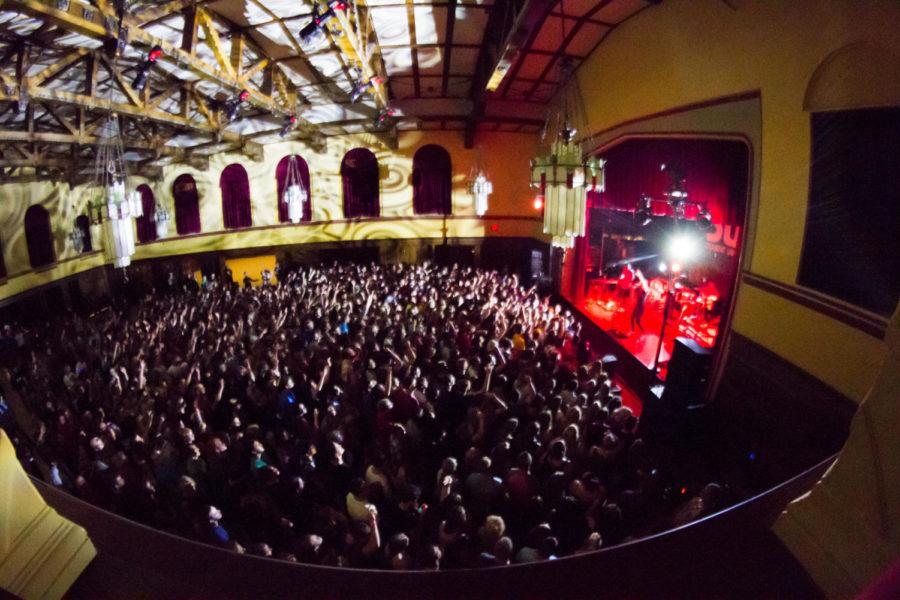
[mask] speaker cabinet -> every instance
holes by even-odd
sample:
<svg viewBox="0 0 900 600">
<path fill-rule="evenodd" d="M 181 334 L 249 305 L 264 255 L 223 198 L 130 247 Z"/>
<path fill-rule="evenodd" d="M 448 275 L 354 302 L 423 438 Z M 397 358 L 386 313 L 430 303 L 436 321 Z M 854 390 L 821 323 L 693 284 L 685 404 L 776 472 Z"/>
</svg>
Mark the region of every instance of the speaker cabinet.
<svg viewBox="0 0 900 600">
<path fill-rule="evenodd" d="M 662 399 L 665 404 L 675 407 L 682 408 L 703 403 L 706 389 L 708 383 L 711 360 L 711 351 L 703 347 L 694 340 L 684 337 L 676 337 L 671 358 L 669 362 L 664 393 Z"/>
</svg>

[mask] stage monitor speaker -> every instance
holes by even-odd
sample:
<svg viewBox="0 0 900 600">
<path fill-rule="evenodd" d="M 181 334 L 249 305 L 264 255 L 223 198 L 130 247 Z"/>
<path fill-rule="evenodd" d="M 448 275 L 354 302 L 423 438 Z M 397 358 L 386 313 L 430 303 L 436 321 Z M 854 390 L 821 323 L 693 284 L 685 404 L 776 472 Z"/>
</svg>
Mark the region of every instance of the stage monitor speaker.
<svg viewBox="0 0 900 600">
<path fill-rule="evenodd" d="M 694 340 L 684 337 L 676 337 L 671 358 L 668 365 L 668 371 L 662 401 L 664 405 L 675 408 L 683 408 L 703 403 L 708 380 L 711 361 L 711 351 L 703 347 Z"/>
</svg>

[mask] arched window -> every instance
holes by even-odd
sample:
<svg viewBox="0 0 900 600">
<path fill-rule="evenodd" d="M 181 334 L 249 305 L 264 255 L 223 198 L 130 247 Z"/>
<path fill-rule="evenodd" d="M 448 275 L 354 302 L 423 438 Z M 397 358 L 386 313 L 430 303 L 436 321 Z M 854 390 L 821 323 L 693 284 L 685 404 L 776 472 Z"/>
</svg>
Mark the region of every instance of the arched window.
<svg viewBox="0 0 900 600">
<path fill-rule="evenodd" d="M 220 178 L 220 186 L 222 197 L 222 204 L 224 223 L 226 229 L 244 228 L 252 225 L 251 207 L 248 174 L 240 164 L 231 164 L 224 169 Z"/>
<path fill-rule="evenodd" d="M 145 184 L 136 187 L 141 196 L 143 215 L 136 220 L 138 242 L 145 243 L 153 241 L 157 239 L 157 230 L 155 218 L 155 200 L 154 195 L 150 187 Z"/>
<path fill-rule="evenodd" d="M 285 156 L 279 162 L 276 167 L 276 174 L 279 222 L 289 222 L 288 206 L 283 197 L 284 193 L 288 170 L 288 165 L 290 160 L 290 156 Z M 302 222 L 311 221 L 311 198 L 310 177 L 308 165 L 304 159 L 298 155 L 294 155 L 296 160 L 297 165 L 302 186 L 309 196 L 303 208 Z"/>
<path fill-rule="evenodd" d="M 75 227 L 79 228 L 82 234 L 82 253 L 87 253 L 93 251 L 90 224 L 90 218 L 86 215 L 80 215 L 75 220 Z"/>
<path fill-rule="evenodd" d="M 194 178 L 188 174 L 184 174 L 175 179 L 173 186 L 173 194 L 175 210 L 176 231 L 180 235 L 199 233 L 201 229 L 199 206 L 199 198 Z"/>
<path fill-rule="evenodd" d="M 434 214 L 449 215 L 452 211 L 451 193 L 452 187 L 452 171 L 450 155 L 442 146 L 430 144 L 422 147 L 416 151 L 413 160 L 413 208 L 415 214 Z"/>
<path fill-rule="evenodd" d="M 379 172 L 377 159 L 371 151 L 363 148 L 356 148 L 347 152 L 341 164 L 341 172 L 343 187 L 343 210 L 345 218 L 353 218 L 371 216 L 378 217 L 380 212 L 379 201 Z"/>
<path fill-rule="evenodd" d="M 25 213 L 24 222 L 26 242 L 31 266 L 35 268 L 50 264 L 55 261 L 55 256 L 50 218 L 48 211 L 40 205 L 32 205 Z"/>
</svg>

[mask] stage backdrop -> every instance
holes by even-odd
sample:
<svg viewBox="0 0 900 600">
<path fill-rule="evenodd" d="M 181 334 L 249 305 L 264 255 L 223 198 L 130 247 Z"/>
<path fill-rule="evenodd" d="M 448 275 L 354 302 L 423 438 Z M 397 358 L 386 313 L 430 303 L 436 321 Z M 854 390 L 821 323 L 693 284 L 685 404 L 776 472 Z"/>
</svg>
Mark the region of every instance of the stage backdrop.
<svg viewBox="0 0 900 600">
<path fill-rule="evenodd" d="M 711 213 L 715 229 L 706 236 L 710 259 L 706 273 L 724 294 L 728 294 L 734 279 L 747 199 L 749 168 L 749 149 L 744 143 L 736 141 L 701 139 L 660 139 L 644 138 L 627 140 L 601 155 L 606 159 L 606 190 L 600 195 L 597 207 L 633 211 L 642 193 L 660 199 L 671 186 L 670 171 L 676 168 L 682 175 L 689 200 L 705 205 Z M 664 163 L 667 170 L 660 170 Z"/>
</svg>

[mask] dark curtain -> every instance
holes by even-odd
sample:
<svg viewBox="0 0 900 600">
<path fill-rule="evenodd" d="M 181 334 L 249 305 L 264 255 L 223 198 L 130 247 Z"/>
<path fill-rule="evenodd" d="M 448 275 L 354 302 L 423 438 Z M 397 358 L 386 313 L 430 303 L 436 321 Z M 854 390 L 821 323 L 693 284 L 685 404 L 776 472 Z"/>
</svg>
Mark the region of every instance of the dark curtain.
<svg viewBox="0 0 900 600">
<path fill-rule="evenodd" d="M 614 147 L 603 155 L 607 162 L 605 172 L 606 188 L 598 207 L 622 210 L 634 210 L 642 193 L 658 199 L 670 188 L 670 169 L 679 169 L 683 175 L 689 200 L 706 205 L 712 216 L 713 223 L 741 226 L 743 222 L 748 180 L 748 149 L 745 143 L 724 140 L 632 139 Z M 666 164 L 668 170 L 660 171 L 661 164 Z"/>
<path fill-rule="evenodd" d="M 798 283 L 885 316 L 891 316 L 900 295 L 900 256 L 897 239 L 900 226 L 900 107 L 814 113 L 811 117 L 812 148 L 809 201 L 798 278 Z"/>
<path fill-rule="evenodd" d="M 24 220 L 26 243 L 28 249 L 30 265 L 34 268 L 44 266 L 55 262 L 55 257 L 49 211 L 39 205 L 33 205 L 26 211 Z"/>
<path fill-rule="evenodd" d="M 175 212 L 176 231 L 180 235 L 199 233 L 201 229 L 199 206 L 199 198 L 195 181 L 191 175 L 184 174 L 175 179 L 173 186 L 173 193 Z"/>
<path fill-rule="evenodd" d="M 290 156 L 284 156 L 277 165 L 276 170 L 278 209 L 279 222 L 289 222 L 288 208 L 287 204 L 283 201 L 283 197 L 287 175 Z M 311 221 L 311 198 L 310 177 L 308 165 L 304 159 L 298 155 L 294 155 L 296 159 L 301 183 L 308 195 L 308 199 L 304 206 L 302 218 L 302 221 L 306 222 Z"/>
<path fill-rule="evenodd" d="M 247 172 L 241 165 L 231 164 L 224 169 L 220 178 L 220 186 L 222 197 L 222 205 L 225 229 L 243 228 L 251 226 L 252 222 L 249 183 Z"/>
<path fill-rule="evenodd" d="M 141 196 L 143 214 L 140 218 L 136 219 L 138 241 L 141 243 L 151 242 L 157 239 L 157 231 L 155 217 L 155 201 L 153 193 L 149 186 L 145 184 L 139 186 L 137 189 Z"/>
<path fill-rule="evenodd" d="M 79 215 L 75 221 L 75 226 L 81 230 L 83 238 L 83 245 L 82 252 L 85 253 L 93 251 L 92 245 L 92 241 L 90 227 L 90 221 L 87 215 Z"/>
<path fill-rule="evenodd" d="M 343 210 L 345 218 L 353 218 L 373 216 L 378 217 L 380 212 L 379 199 L 379 174 L 377 159 L 371 151 L 363 148 L 355 148 L 346 153 L 341 165 L 341 172 L 343 188 Z"/>
<path fill-rule="evenodd" d="M 7 276 L 7 272 L 5 264 L 5 261 L 2 250 L 2 242 L 0 242 L 0 279 L 5 279 Z"/>
<path fill-rule="evenodd" d="M 413 206 L 415 214 L 434 214 L 449 215 L 452 211 L 451 193 L 452 189 L 452 169 L 450 155 L 444 148 L 438 145 L 430 144 L 419 149 L 415 154 L 413 160 Z"/>
</svg>

